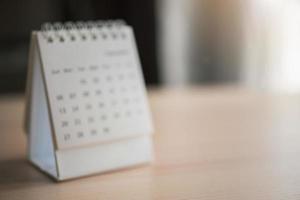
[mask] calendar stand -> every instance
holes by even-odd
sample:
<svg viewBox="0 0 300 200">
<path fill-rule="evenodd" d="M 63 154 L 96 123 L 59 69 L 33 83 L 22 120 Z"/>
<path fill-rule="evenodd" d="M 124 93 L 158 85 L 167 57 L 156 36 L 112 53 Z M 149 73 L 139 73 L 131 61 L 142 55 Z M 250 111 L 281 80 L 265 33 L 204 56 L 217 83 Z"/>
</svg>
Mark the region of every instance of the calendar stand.
<svg viewBox="0 0 300 200">
<path fill-rule="evenodd" d="M 47 26 L 45 30 L 32 33 L 29 58 L 29 64 L 27 88 L 27 99 L 25 123 L 28 140 L 28 150 L 29 160 L 40 169 L 59 181 L 128 167 L 150 162 L 152 158 L 152 141 L 151 137 L 152 127 L 145 89 L 137 53 L 131 28 L 126 25 L 112 22 L 108 25 L 102 23 L 63 25 L 59 24 Z M 81 55 L 79 58 L 73 55 Z"/>
</svg>

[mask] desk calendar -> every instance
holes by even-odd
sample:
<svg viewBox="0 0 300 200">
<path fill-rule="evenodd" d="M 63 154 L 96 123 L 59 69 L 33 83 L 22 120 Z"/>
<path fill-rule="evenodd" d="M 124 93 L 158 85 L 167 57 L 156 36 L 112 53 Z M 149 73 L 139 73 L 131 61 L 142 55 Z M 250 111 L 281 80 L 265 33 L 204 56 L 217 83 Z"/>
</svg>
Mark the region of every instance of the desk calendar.
<svg viewBox="0 0 300 200">
<path fill-rule="evenodd" d="M 30 161 L 43 171 L 58 180 L 64 180 L 141 164 L 151 161 L 152 157 L 152 142 L 151 138 L 152 126 L 145 87 L 132 28 L 122 22 L 115 21 L 107 22 L 67 23 L 45 24 L 40 31 L 34 31 L 31 38 L 27 93 L 27 101 L 25 122 L 29 145 L 28 152 Z"/>
</svg>

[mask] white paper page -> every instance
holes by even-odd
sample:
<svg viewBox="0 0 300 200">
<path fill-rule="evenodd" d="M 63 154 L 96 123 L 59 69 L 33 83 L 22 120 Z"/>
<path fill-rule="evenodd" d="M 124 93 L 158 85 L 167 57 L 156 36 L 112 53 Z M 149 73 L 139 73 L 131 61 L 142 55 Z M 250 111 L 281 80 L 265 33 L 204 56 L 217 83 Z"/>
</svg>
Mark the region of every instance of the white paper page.
<svg viewBox="0 0 300 200">
<path fill-rule="evenodd" d="M 31 41 L 30 68 L 31 73 L 29 77 L 30 77 L 30 83 L 28 83 L 28 86 L 31 90 L 27 97 L 28 98 L 27 117 L 28 117 L 27 121 L 28 143 L 28 147 L 29 159 L 39 167 L 43 171 L 48 172 L 52 177 L 57 177 L 57 169 L 54 152 L 54 149 L 51 131 L 51 127 L 50 123 L 45 90 L 44 84 L 42 76 L 40 58 L 39 52 L 37 48 L 37 38 L 35 33 L 33 33 Z"/>
<path fill-rule="evenodd" d="M 91 36 L 89 32 L 83 33 L 87 36 L 85 40 L 81 38 L 77 33 L 76 40 L 72 41 L 66 31 L 59 31 L 59 33 L 65 41 L 60 41 L 57 37 L 52 37 L 53 41 L 49 42 L 41 32 L 38 35 L 48 96 L 50 104 L 50 112 L 54 127 L 57 147 L 60 149 L 111 141 L 136 136 L 143 134 L 148 134 L 152 132 L 152 125 L 147 100 L 145 88 L 140 65 L 131 28 L 127 27 L 122 28 L 114 31 L 104 28 L 101 32 L 107 33 L 107 38 L 102 38 L 99 32 L 95 41 Z M 113 38 L 112 34 L 116 34 L 117 38 Z M 53 34 L 55 33 L 48 33 L 48 36 Z"/>
</svg>

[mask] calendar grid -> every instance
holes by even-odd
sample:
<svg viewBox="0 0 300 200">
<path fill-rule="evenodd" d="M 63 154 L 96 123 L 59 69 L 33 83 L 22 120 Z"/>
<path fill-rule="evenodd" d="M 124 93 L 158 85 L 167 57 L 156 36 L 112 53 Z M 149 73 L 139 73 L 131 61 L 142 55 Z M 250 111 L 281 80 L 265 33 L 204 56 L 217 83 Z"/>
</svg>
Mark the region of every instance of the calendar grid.
<svg viewBox="0 0 300 200">
<path fill-rule="evenodd" d="M 48 83 L 49 99 L 53 115 L 53 121 L 56 138 L 59 148 L 64 148 L 98 142 L 108 141 L 151 132 L 152 128 L 143 78 L 138 57 L 136 53 L 132 30 L 123 24 L 122 27 L 112 26 L 94 27 L 96 26 L 87 27 L 77 30 L 76 34 L 90 36 L 91 33 L 111 33 L 109 38 L 98 38 L 94 40 L 90 37 L 86 37 L 85 41 L 81 40 L 68 41 L 67 39 L 63 41 L 57 40 L 60 37 L 71 39 L 69 33 L 64 29 L 57 28 L 49 30 L 48 36 L 51 35 L 52 39 L 57 35 L 56 40 L 50 42 L 44 35 L 40 35 L 41 44 L 47 53 L 45 69 L 45 76 Z M 118 30 L 119 31 L 113 38 L 111 34 Z M 75 34 L 76 30 L 72 29 L 68 31 L 71 31 Z"/>
</svg>

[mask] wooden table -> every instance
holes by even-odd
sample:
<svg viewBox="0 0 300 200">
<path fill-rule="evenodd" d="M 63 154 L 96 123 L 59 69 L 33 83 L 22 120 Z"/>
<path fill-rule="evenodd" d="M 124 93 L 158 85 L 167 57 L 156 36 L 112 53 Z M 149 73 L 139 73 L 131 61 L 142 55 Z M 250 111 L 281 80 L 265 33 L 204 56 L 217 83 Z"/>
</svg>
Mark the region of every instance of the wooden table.
<svg viewBox="0 0 300 200">
<path fill-rule="evenodd" d="M 180 200 L 195 199 L 249 200 L 300 199 L 300 96 L 291 96 L 264 94 L 232 87 L 226 88 L 203 88 L 151 90 L 150 99 L 156 130 L 154 138 L 156 156 L 156 160 L 151 166 L 139 167 L 60 183 L 56 183 L 42 173 L 31 166 L 26 160 L 26 149 L 25 136 L 22 129 L 23 105 L 23 96 L 8 96 L 0 98 L 0 200 L 13 200 L 17 199 L 28 200 L 54 199 L 58 200 L 121 199 L 139 200 L 144 199 Z"/>
</svg>

